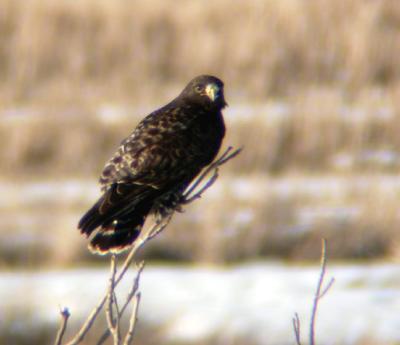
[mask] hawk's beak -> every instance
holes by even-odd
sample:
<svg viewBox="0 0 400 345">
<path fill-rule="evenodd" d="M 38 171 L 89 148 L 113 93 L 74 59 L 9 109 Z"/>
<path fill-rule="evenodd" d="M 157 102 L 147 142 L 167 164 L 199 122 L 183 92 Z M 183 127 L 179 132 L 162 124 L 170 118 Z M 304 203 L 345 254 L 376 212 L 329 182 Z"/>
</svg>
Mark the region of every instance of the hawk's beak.
<svg viewBox="0 0 400 345">
<path fill-rule="evenodd" d="M 210 83 L 212 84 L 208 84 L 205 89 L 206 94 L 210 99 L 213 103 L 219 96 L 219 93 L 220 89 L 216 84 Z"/>
</svg>

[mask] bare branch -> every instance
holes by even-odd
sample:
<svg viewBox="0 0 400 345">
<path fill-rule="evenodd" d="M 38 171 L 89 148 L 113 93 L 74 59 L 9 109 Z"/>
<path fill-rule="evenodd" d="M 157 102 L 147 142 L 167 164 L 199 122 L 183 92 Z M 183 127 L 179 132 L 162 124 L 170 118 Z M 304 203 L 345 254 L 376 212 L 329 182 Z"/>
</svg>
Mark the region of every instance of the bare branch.
<svg viewBox="0 0 400 345">
<path fill-rule="evenodd" d="M 113 295 L 113 301 L 116 313 L 116 315 L 119 315 L 119 309 L 120 311 L 119 307 L 118 302 L 116 295 L 115 290 L 114 288 Z M 119 324 L 120 318 L 116 321 L 118 322 L 117 325 L 119 329 Z"/>
<path fill-rule="evenodd" d="M 208 166 L 202 173 L 189 187 L 185 192 L 183 196 L 182 204 L 187 204 L 191 202 L 200 197 L 203 192 L 207 189 L 214 183 L 218 176 L 218 168 L 229 160 L 235 157 L 241 152 L 242 148 L 236 150 L 230 154 L 228 153 L 233 149 L 230 145 L 226 151 L 222 154 L 220 158 L 219 158 Z M 197 192 L 192 197 L 191 195 L 207 176 L 213 170 L 213 176 L 207 181 L 206 185 Z"/>
<path fill-rule="evenodd" d="M 148 241 L 147 234 L 155 231 L 159 224 L 154 224 L 149 231 L 147 231 L 142 235 L 133 243 L 132 248 L 124 262 L 120 270 L 116 276 L 114 283 L 114 289 L 122 279 L 128 269 L 134 258 L 137 251 Z M 93 310 L 83 325 L 78 333 L 67 345 L 74 345 L 78 344 L 83 341 L 84 338 L 92 326 L 96 318 L 103 307 L 107 299 L 108 291 Z M 162 229 L 166 227 L 168 223 L 163 225 Z"/>
<path fill-rule="evenodd" d="M 116 264 L 115 255 L 112 255 L 110 261 L 110 270 L 111 272 L 110 276 L 108 289 L 107 296 L 106 313 L 106 317 L 108 325 L 110 329 L 110 330 L 114 328 L 114 324 L 112 308 L 113 302 L 114 283 L 116 271 Z"/>
<path fill-rule="evenodd" d="M 318 297 L 319 300 L 322 299 L 332 286 L 335 281 L 335 279 L 336 278 L 332 277 L 327 285 Z"/>
<path fill-rule="evenodd" d="M 152 239 L 162 232 L 169 223 L 172 218 L 172 214 L 171 214 L 167 216 L 164 219 L 154 227 L 152 227 L 146 236 L 146 242 Z"/>
<path fill-rule="evenodd" d="M 220 166 L 224 164 L 229 160 L 233 158 L 239 154 L 242 151 L 243 147 L 240 148 L 235 150 L 235 151 L 228 155 L 229 151 L 233 149 L 233 147 L 229 146 L 228 148 L 221 157 L 217 160 L 218 164 L 218 166 Z"/>
<path fill-rule="evenodd" d="M 110 263 L 111 270 L 109 286 L 107 296 L 107 301 L 105 313 L 109 331 L 110 331 L 113 336 L 114 345 L 120 345 L 119 322 L 119 316 L 117 311 L 115 319 L 113 316 L 113 306 L 117 301 L 115 294 L 115 286 L 116 264 L 116 256 L 113 254 L 111 257 Z"/>
<path fill-rule="evenodd" d="M 144 260 L 138 264 L 138 271 L 135 277 L 131 288 L 127 295 L 126 300 L 120 311 L 118 311 L 119 318 L 121 319 L 125 311 L 132 299 L 137 293 L 139 286 L 140 277 L 145 265 L 145 264 Z M 110 335 L 111 334 L 109 329 L 107 329 L 102 335 L 99 340 L 97 344 L 98 345 L 100 345 L 104 343 Z"/>
<path fill-rule="evenodd" d="M 327 257 L 326 249 L 327 245 L 327 242 L 324 238 L 322 241 L 322 249 L 320 263 L 320 271 L 319 278 L 316 291 L 314 295 L 310 322 L 309 337 L 309 345 L 315 345 L 315 327 L 317 312 L 318 304 L 320 300 L 329 290 L 332 286 L 335 280 L 332 277 L 327 285 L 323 290 L 322 287 L 326 271 Z M 300 322 L 299 317 L 296 312 L 292 320 L 293 324 L 294 334 L 295 332 L 296 345 L 301 345 L 300 338 Z"/>
<path fill-rule="evenodd" d="M 138 239 L 134 242 L 131 250 L 125 260 L 115 280 L 115 286 L 121 281 L 132 262 L 135 256 L 138 251 L 143 245 L 163 231 L 170 221 L 173 215 L 170 215 L 164 220 L 160 223 L 155 224 L 147 230 L 144 229 Z"/>
<path fill-rule="evenodd" d="M 61 322 L 59 330 L 58 330 L 55 342 L 55 345 L 62 345 L 62 340 L 66 330 L 69 317 L 70 317 L 70 313 L 68 309 L 69 308 L 65 308 L 60 311 L 61 317 Z"/>
<path fill-rule="evenodd" d="M 136 324 L 137 318 L 138 309 L 141 297 L 141 293 L 139 292 L 135 294 L 135 299 L 134 297 L 132 311 L 130 321 L 129 328 L 124 341 L 123 345 L 131 345 L 132 343 L 134 333 Z"/>
<path fill-rule="evenodd" d="M 120 311 L 117 299 L 117 296 L 115 290 L 113 292 L 113 298 L 116 315 L 116 332 L 118 336 L 118 340 L 120 344 L 121 341 L 121 336 L 120 319 L 121 321 Z"/>
<path fill-rule="evenodd" d="M 314 295 L 314 299 L 312 309 L 311 315 L 309 335 L 309 339 L 310 345 L 315 345 L 315 326 L 318 304 L 319 300 L 321 299 L 333 284 L 333 280 L 331 280 L 326 289 L 323 290 L 323 293 L 321 293 L 322 286 L 326 271 L 327 256 L 326 251 L 326 239 L 322 239 L 322 248 L 320 264 L 320 273 L 316 291 Z"/>
<path fill-rule="evenodd" d="M 84 323 L 79 331 L 71 341 L 66 344 L 69 345 L 75 345 L 81 343 L 88 332 L 92 326 L 96 318 L 103 307 L 106 300 L 106 295 L 105 295 L 95 308 L 92 311 Z"/>
<path fill-rule="evenodd" d="M 293 327 L 295 335 L 296 341 L 296 345 L 301 345 L 300 334 L 301 336 L 300 326 L 300 322 L 299 318 L 298 313 L 295 313 L 295 315 L 292 320 L 293 324 Z"/>
<path fill-rule="evenodd" d="M 139 285 L 140 277 L 145 265 L 145 263 L 143 260 L 138 266 L 138 271 L 135 277 L 134 282 L 131 289 L 128 293 L 125 304 L 123 306 L 121 310 L 121 316 L 132 299 L 138 291 Z"/>
<path fill-rule="evenodd" d="M 206 190 L 212 186 L 217 179 L 219 175 L 218 172 L 218 168 L 217 166 L 213 172 L 213 174 L 200 190 L 194 194 L 195 195 L 189 197 L 190 193 L 188 192 L 184 197 L 181 202 L 183 204 L 188 204 L 199 198 L 201 198 L 202 193 Z"/>
</svg>

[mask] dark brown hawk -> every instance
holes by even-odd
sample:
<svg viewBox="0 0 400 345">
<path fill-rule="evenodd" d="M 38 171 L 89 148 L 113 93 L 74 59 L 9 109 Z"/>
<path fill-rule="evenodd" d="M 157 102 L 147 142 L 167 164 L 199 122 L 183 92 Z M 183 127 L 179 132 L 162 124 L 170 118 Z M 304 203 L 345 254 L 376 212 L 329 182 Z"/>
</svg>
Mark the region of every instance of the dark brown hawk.
<svg viewBox="0 0 400 345">
<path fill-rule="evenodd" d="M 78 227 L 83 234 L 89 236 L 96 231 L 89 247 L 92 251 L 103 254 L 108 252 L 117 253 L 129 247 L 139 235 L 146 218 L 150 214 L 163 215 L 172 210 L 184 190 L 203 168 L 212 162 L 218 152 L 225 133 L 225 127 L 221 111 L 226 105 L 223 90 L 223 82 L 214 76 L 203 75 L 193 79 L 175 99 L 163 107 L 153 112 L 142 120 L 130 136 L 123 140 L 119 148 L 106 165 L 100 178 L 103 194 L 88 212 L 80 220 Z"/>
</svg>

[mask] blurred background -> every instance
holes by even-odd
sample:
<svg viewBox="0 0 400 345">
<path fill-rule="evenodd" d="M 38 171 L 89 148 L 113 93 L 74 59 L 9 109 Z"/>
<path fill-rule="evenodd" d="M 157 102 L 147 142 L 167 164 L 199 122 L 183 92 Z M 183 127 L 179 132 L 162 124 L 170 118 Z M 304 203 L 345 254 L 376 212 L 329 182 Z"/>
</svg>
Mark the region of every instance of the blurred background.
<svg viewBox="0 0 400 345">
<path fill-rule="evenodd" d="M 224 112 L 227 129 L 225 146 L 244 147 L 242 154 L 222 167 L 219 180 L 203 197 L 176 216 L 165 232 L 146 246 L 140 256 L 149 262 L 142 277 L 143 300 L 137 336 L 140 344 L 294 344 L 290 318 L 296 310 L 302 316 L 305 330 L 318 270 L 321 238 L 327 238 L 330 267 L 338 282 L 321 303 L 319 344 L 400 344 L 400 176 L 400 2 L 395 0 L 259 0 L 241 1 L 159 0 L 139 1 L 117 0 L 0 0 L 0 304 L 0 344 L 52 344 L 58 323 L 59 306 L 71 306 L 72 315 L 69 335 L 76 329 L 106 287 L 108 258 L 92 256 L 86 249 L 87 241 L 75 228 L 80 217 L 100 194 L 97 180 L 106 160 L 145 115 L 175 97 L 191 78 L 199 74 L 214 74 L 224 80 L 228 107 Z"/>
</svg>

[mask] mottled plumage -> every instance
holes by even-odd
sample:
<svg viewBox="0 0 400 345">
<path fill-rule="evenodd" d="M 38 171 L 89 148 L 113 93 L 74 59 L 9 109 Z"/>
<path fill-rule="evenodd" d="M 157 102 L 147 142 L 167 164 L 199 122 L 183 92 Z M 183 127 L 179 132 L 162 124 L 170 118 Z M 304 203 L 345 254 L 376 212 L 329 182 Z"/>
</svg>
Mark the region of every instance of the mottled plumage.
<svg viewBox="0 0 400 345">
<path fill-rule="evenodd" d="M 129 247 L 138 236 L 148 214 L 164 215 L 173 209 L 182 192 L 203 168 L 212 162 L 218 152 L 225 133 L 225 128 L 221 110 L 226 106 L 223 90 L 223 83 L 216 77 L 203 75 L 195 78 L 188 84 L 178 97 L 163 107 L 153 112 L 142 120 L 130 136 L 126 138 L 105 166 L 100 178 L 103 194 L 90 210 L 80 220 L 78 227 L 82 233 L 88 236 L 96 230 L 89 247 L 92 251 L 100 253 L 119 252 Z"/>
</svg>

